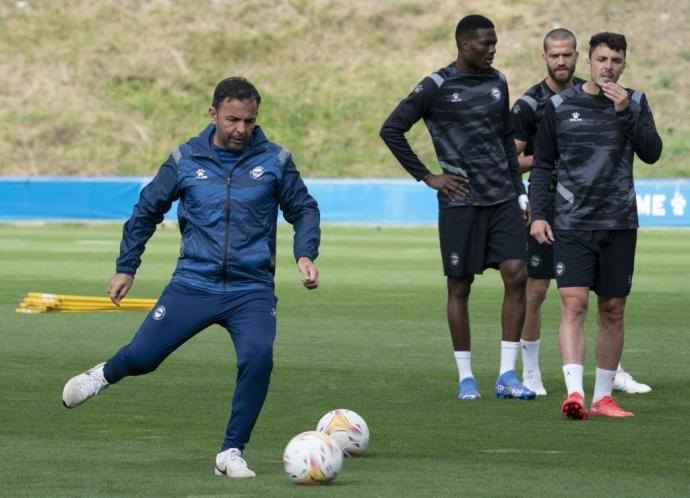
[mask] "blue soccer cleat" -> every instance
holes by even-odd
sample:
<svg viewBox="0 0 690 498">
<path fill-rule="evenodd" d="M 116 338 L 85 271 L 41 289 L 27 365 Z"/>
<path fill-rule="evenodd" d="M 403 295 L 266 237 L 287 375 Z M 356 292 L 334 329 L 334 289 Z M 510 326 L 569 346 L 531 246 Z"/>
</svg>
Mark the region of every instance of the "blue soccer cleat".
<svg viewBox="0 0 690 498">
<path fill-rule="evenodd" d="M 536 398 L 536 392 L 529 389 L 523 385 L 517 377 L 514 370 L 510 370 L 499 376 L 496 382 L 495 391 L 497 398 L 509 398 L 530 400 Z"/>
<path fill-rule="evenodd" d="M 459 391 L 458 398 L 462 400 L 478 400 L 482 398 L 477 388 L 476 381 L 474 377 L 467 377 L 462 380 L 459 385 Z"/>
</svg>

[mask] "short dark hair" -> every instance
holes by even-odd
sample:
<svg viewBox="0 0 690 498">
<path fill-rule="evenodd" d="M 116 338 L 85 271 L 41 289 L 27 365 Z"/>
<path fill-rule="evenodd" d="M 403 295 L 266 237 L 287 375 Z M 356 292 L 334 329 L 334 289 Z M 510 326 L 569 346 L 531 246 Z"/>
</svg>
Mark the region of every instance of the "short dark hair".
<svg viewBox="0 0 690 498">
<path fill-rule="evenodd" d="M 625 57 L 627 48 L 627 44 L 625 36 L 621 34 L 609 32 L 602 32 L 592 36 L 589 43 L 590 46 L 589 51 L 590 58 L 595 48 L 602 44 L 604 44 L 614 51 L 622 51 Z"/>
<path fill-rule="evenodd" d="M 577 49 L 577 41 L 575 35 L 571 31 L 564 28 L 556 28 L 547 33 L 543 41 L 544 53 L 548 52 L 547 51 L 547 41 L 552 40 L 572 40 L 573 49 Z"/>
<path fill-rule="evenodd" d="M 215 88 L 213 97 L 212 106 L 217 110 L 222 102 L 226 100 L 252 100 L 256 101 L 258 107 L 261 101 L 261 97 L 258 91 L 253 84 L 246 79 L 240 76 L 232 76 L 221 81 Z"/>
<path fill-rule="evenodd" d="M 493 29 L 495 27 L 491 20 L 481 15 L 474 14 L 463 17 L 457 24 L 455 32 L 455 38 L 457 43 L 461 40 L 465 40 L 473 37 L 478 29 Z"/>
</svg>

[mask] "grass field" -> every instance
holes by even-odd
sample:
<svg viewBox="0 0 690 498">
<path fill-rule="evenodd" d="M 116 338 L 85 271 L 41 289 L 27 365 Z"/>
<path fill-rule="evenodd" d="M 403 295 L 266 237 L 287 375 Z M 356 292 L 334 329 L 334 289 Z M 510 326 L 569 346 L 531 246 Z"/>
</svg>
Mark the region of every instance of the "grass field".
<svg viewBox="0 0 690 498">
<path fill-rule="evenodd" d="M 649 395 L 620 395 L 621 406 L 637 413 L 635 419 L 569 422 L 558 414 L 563 390 L 555 333 L 558 317 L 555 290 L 545 305 L 542 365 L 549 396 L 530 402 L 497 400 L 490 395 L 498 366 L 499 281 L 494 271 L 479 278 L 471 298 L 474 368 L 484 399 L 473 403 L 456 400 L 457 377 L 445 321 L 445 287 L 440 268 L 435 228 L 325 228 L 320 260 L 322 286 L 314 293 L 301 289 L 290 255 L 290 232 L 281 226 L 277 292 L 280 299 L 274 375 L 269 397 L 245 455 L 258 478 L 241 482 L 212 476 L 212 465 L 226 424 L 235 371 L 234 352 L 224 330 L 216 326 L 192 339 L 149 376 L 125 379 L 82 407 L 68 411 L 61 406 L 60 393 L 67 378 L 105 359 L 128 340 L 144 316 L 143 312 L 19 315 L 13 309 L 27 291 L 104 295 L 118 247 L 120 226 L 69 225 L 23 226 L 0 225 L 0 393 L 0 496 L 360 496 L 611 496 L 690 496 L 688 416 L 690 412 L 688 313 L 690 232 L 641 231 L 635 280 L 628 306 L 627 339 L 623 364 L 639 379 L 655 387 Z M 360 459 L 346 460 L 341 475 L 329 488 L 301 488 L 292 484 L 281 468 L 283 446 L 296 433 L 313 428 L 322 414 L 338 406 L 353 409 L 365 417 L 372 432 L 370 451 Z M 156 297 L 170 277 L 178 250 L 177 230 L 165 227 L 152 238 L 131 296 Z M 593 386 L 593 345 L 595 320 L 588 318 L 588 354 L 585 385 L 589 397 Z"/>
</svg>

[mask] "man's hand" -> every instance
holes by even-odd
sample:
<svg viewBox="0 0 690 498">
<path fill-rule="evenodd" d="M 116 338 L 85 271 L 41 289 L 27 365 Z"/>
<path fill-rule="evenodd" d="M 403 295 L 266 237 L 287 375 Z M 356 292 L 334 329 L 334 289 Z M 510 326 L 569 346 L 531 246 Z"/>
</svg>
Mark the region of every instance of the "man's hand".
<svg viewBox="0 0 690 498">
<path fill-rule="evenodd" d="M 526 226 L 529 225 L 531 218 L 531 210 L 527 195 L 521 194 L 518 199 L 519 206 L 522 212 L 524 221 Z"/>
<path fill-rule="evenodd" d="M 306 257 L 300 257 L 297 262 L 298 269 L 301 274 L 301 281 L 304 287 L 308 289 L 316 289 L 319 284 L 319 272 L 317 267 L 313 264 L 312 260 Z"/>
<path fill-rule="evenodd" d="M 131 275 L 123 273 L 117 273 L 110 279 L 108 290 L 108 295 L 113 303 L 117 306 L 120 306 L 120 302 L 126 295 L 133 283 L 133 278 Z"/>
<path fill-rule="evenodd" d="M 615 111 L 620 112 L 624 111 L 629 106 L 629 100 L 627 91 L 621 86 L 614 82 L 610 81 L 601 86 L 603 94 L 613 102 Z"/>
<path fill-rule="evenodd" d="M 466 186 L 469 182 L 469 178 L 443 173 L 437 175 L 430 173 L 422 180 L 431 188 L 437 190 L 449 197 L 452 192 L 464 197 L 467 195 L 469 191 Z"/>
<path fill-rule="evenodd" d="M 551 245 L 555 240 L 553 233 L 550 226 L 548 222 L 544 220 L 537 220 L 532 222 L 531 226 L 530 233 L 540 244 L 546 244 Z"/>
</svg>

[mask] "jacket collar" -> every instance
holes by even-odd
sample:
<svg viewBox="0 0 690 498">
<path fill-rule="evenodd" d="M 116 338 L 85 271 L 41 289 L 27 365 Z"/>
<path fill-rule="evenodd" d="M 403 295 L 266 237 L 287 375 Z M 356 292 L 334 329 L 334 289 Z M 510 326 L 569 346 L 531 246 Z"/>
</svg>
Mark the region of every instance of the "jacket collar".
<svg viewBox="0 0 690 498">
<path fill-rule="evenodd" d="M 190 139 L 188 143 L 192 149 L 192 156 L 199 157 L 205 157 L 211 159 L 220 165 L 220 161 L 216 153 L 213 149 L 211 141 L 216 129 L 215 124 L 210 124 L 196 137 Z M 257 125 L 251 135 L 248 143 L 243 149 L 240 160 L 253 155 L 264 151 L 270 143 L 266 137 L 261 127 Z"/>
</svg>

